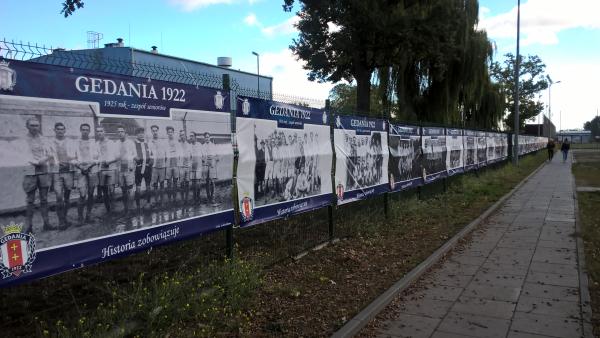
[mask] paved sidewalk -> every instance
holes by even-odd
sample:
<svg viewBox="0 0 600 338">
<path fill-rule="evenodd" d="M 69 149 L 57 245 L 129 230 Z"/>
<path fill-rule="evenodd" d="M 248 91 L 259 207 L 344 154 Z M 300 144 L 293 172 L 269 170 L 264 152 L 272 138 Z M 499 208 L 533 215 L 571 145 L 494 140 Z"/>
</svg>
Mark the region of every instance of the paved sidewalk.
<svg viewBox="0 0 600 338">
<path fill-rule="evenodd" d="M 583 337 L 576 238 L 572 236 L 575 231 L 575 201 L 573 195 L 573 177 L 570 170 L 571 162 L 563 163 L 559 157 L 547 164 L 524 184 L 514 195 L 477 230 L 472 233 L 472 240 L 461 249 L 455 249 L 451 257 L 438 268 L 429 272 L 418 282 L 414 292 L 401 297 L 399 316 L 385 322 L 378 332 L 381 337 L 567 337 Z"/>
</svg>

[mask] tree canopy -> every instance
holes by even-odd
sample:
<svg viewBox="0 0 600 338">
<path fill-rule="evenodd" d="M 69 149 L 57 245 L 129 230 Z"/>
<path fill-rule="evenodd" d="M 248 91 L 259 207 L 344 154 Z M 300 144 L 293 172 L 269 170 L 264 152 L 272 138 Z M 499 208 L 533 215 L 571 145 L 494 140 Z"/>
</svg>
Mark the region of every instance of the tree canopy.
<svg viewBox="0 0 600 338">
<path fill-rule="evenodd" d="M 406 121 L 427 121 L 469 126 L 496 127 L 504 114 L 504 95 L 499 84 L 491 82 L 489 70 L 494 49 L 485 32 L 477 29 L 479 5 L 477 0 L 427 0 L 397 1 L 367 0 L 361 1 L 299 0 L 299 36 L 290 47 L 296 56 L 305 62 L 311 80 L 338 82 L 343 79 L 356 84 L 355 111 L 380 117 L 382 112 L 371 108 L 383 109 L 386 115 Z M 292 11 L 294 0 L 284 0 L 284 10 Z M 376 107 L 372 106 L 373 101 L 381 104 Z M 336 87 L 336 91 L 350 87 Z"/>
<path fill-rule="evenodd" d="M 592 138 L 597 138 L 595 137 L 600 136 L 600 117 L 596 116 L 591 120 L 584 123 L 584 130 L 588 130 L 591 131 Z"/>
<path fill-rule="evenodd" d="M 550 79 L 544 72 L 546 66 L 537 55 L 529 55 L 526 59 L 521 56 L 519 83 L 519 106 L 520 128 L 523 128 L 526 120 L 533 118 L 544 110 L 544 104 L 538 100 L 542 91 L 548 88 Z M 492 78 L 499 84 L 506 97 L 505 104 L 505 110 L 510 113 L 504 118 L 506 125 L 513 129 L 514 123 L 515 102 L 514 101 L 515 78 L 514 70 L 516 60 L 514 54 L 508 53 L 502 63 L 498 62 L 493 63 L 491 69 Z"/>
<path fill-rule="evenodd" d="M 84 1 L 82 0 L 65 0 L 62 4 L 63 7 L 60 13 L 64 15 L 65 18 L 73 14 L 76 10 L 84 7 Z"/>
</svg>

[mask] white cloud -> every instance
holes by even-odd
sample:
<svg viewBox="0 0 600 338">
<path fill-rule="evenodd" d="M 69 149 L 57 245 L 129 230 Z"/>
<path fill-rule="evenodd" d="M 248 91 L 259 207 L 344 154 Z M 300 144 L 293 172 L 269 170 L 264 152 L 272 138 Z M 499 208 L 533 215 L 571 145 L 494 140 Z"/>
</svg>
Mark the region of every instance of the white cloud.
<svg viewBox="0 0 600 338">
<path fill-rule="evenodd" d="M 254 13 L 250 13 L 249 15 L 245 17 L 243 21 L 248 25 L 251 26 L 261 26 L 261 25 L 256 16 Z"/>
<path fill-rule="evenodd" d="M 222 4 L 231 4 L 234 0 L 169 0 L 171 4 L 181 7 L 183 10 L 188 12 L 213 5 Z"/>
<path fill-rule="evenodd" d="M 559 43 L 557 34 L 561 31 L 574 28 L 583 28 L 600 29 L 600 21 L 597 16 L 600 11 L 600 0 L 571 0 L 567 2 L 563 0 L 530 0 L 521 5 L 521 34 L 523 46 L 534 44 L 552 45 Z M 516 6 L 508 12 L 488 17 L 489 9 L 483 7 L 480 11 L 480 19 L 479 28 L 486 30 L 491 39 L 516 38 L 517 7 Z"/>
<path fill-rule="evenodd" d="M 299 20 L 299 16 L 294 16 L 281 23 L 272 26 L 268 26 L 261 29 L 262 33 L 267 36 L 271 37 L 277 35 L 287 35 L 292 34 L 297 32 L 297 28 L 295 26 Z"/>
<path fill-rule="evenodd" d="M 261 52 L 260 57 L 260 75 L 273 76 L 273 91 L 277 100 L 277 94 L 285 96 L 308 98 L 315 100 L 323 101 L 328 98 L 329 92 L 334 85 L 330 83 L 320 83 L 307 80 L 307 75 L 308 71 L 302 68 L 305 63 L 296 59 L 296 58 L 288 48 L 275 52 Z M 246 60 L 240 62 L 241 69 L 244 69 L 250 72 L 256 72 L 256 60 L 254 56 L 250 55 Z"/>
<path fill-rule="evenodd" d="M 597 82 L 600 77 L 600 63 L 569 62 L 567 63 L 548 64 L 547 72 L 552 75 L 553 81 L 561 81 L 561 83 L 552 85 L 551 103 L 552 107 L 552 120 L 558 130 L 561 126 L 562 129 L 583 128 L 583 123 L 590 120 L 596 116 L 596 112 L 600 107 L 600 98 L 597 93 Z M 548 100 L 548 91 L 546 90 L 543 97 L 544 102 L 547 108 Z"/>
</svg>

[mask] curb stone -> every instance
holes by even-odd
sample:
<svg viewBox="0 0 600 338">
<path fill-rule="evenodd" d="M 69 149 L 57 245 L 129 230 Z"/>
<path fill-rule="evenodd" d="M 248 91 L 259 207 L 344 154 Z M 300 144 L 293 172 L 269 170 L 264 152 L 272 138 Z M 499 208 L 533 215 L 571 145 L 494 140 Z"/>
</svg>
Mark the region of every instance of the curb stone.
<svg viewBox="0 0 600 338">
<path fill-rule="evenodd" d="M 331 336 L 332 338 L 349 337 L 353 337 L 362 329 L 376 316 L 400 293 L 406 289 L 417 280 L 452 249 L 455 247 L 458 242 L 478 226 L 494 212 L 523 185 L 534 175 L 545 166 L 546 162 L 542 162 L 536 169 L 515 186 L 512 190 L 502 197 L 479 216 L 439 248 L 431 255 L 408 273 L 372 302 Z"/>
</svg>

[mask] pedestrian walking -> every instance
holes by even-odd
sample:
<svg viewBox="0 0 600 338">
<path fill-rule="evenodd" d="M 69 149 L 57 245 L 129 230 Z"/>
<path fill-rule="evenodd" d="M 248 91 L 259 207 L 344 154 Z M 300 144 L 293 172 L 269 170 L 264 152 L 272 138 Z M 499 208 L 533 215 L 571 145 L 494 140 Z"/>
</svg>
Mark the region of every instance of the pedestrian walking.
<svg viewBox="0 0 600 338">
<path fill-rule="evenodd" d="M 570 150 L 570 146 L 569 141 L 568 139 L 564 139 L 563 143 L 562 144 L 561 149 L 563 156 L 563 163 L 566 162 L 569 150 Z"/>
<path fill-rule="evenodd" d="M 551 138 L 549 138 L 546 146 L 548 153 L 548 161 L 552 161 L 554 154 L 555 144 L 553 139 Z"/>
</svg>

